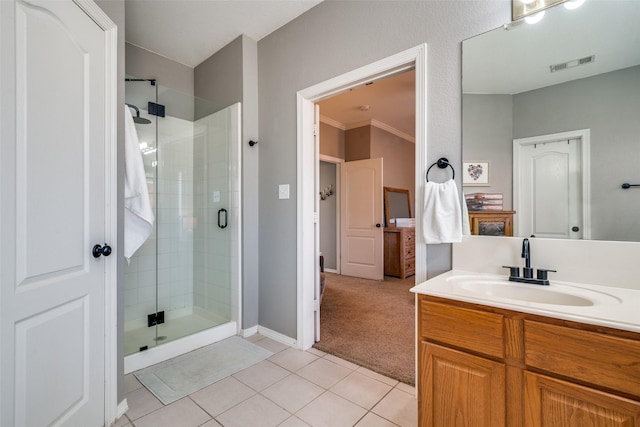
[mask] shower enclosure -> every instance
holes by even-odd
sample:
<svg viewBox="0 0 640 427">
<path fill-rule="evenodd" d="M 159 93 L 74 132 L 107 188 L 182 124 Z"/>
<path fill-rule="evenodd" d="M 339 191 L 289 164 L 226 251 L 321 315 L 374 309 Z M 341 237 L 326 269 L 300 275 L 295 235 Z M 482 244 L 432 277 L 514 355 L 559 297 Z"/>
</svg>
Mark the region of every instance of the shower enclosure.
<svg viewBox="0 0 640 427">
<path fill-rule="evenodd" d="M 126 103 L 132 112 L 139 140 L 155 222 L 152 235 L 125 265 L 124 334 L 125 372 L 130 372 L 237 333 L 239 329 L 240 279 L 240 103 L 224 108 L 162 86 L 155 80 L 128 77 L 126 84 Z"/>
</svg>

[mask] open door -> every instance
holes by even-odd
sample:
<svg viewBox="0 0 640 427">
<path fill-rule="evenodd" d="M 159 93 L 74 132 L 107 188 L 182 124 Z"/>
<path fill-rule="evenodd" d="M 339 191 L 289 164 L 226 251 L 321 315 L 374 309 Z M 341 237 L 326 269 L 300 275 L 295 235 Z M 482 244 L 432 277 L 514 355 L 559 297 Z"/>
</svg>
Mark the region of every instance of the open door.
<svg viewBox="0 0 640 427">
<path fill-rule="evenodd" d="M 107 344 L 115 332 L 110 321 L 114 302 L 116 252 L 111 256 L 111 245 L 115 250 L 115 135 L 113 61 L 112 49 L 115 33 L 99 25 L 112 25 L 93 2 L 53 1 L 0 1 L 1 77 L 0 192 L 0 302 L 1 393 L 0 426 L 110 426 L 115 414 L 115 394 L 111 395 L 114 370 L 115 350 Z M 117 112 L 124 115 L 124 104 Z"/>
<path fill-rule="evenodd" d="M 341 215 L 341 274 L 356 277 L 375 280 L 384 280 L 383 221 L 383 158 L 346 162 L 341 165 L 340 211 Z"/>
</svg>

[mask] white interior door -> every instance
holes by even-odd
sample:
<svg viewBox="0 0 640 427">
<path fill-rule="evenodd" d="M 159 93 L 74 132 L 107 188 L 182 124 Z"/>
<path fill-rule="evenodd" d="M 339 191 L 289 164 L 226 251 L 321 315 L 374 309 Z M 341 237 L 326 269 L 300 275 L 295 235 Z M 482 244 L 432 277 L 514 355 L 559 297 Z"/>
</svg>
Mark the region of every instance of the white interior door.
<svg viewBox="0 0 640 427">
<path fill-rule="evenodd" d="M 383 175 L 383 158 L 376 158 L 342 163 L 340 175 L 341 249 L 341 274 L 351 276 L 376 280 L 384 280 L 383 239 Z"/>
<path fill-rule="evenodd" d="M 102 426 L 105 422 L 105 291 L 107 269 L 112 269 L 116 256 L 94 258 L 91 248 L 96 244 L 103 244 L 112 231 L 105 228 L 106 215 L 112 208 L 106 201 L 106 179 L 110 174 L 105 165 L 110 158 L 112 140 L 108 128 L 110 114 L 106 94 L 108 67 L 106 56 L 107 46 L 105 32 L 73 1 L 19 1 L 1 1 L 1 99 L 0 184 L 1 352 L 1 426 Z"/>
<path fill-rule="evenodd" d="M 582 144 L 579 138 L 560 140 L 540 139 L 538 143 L 520 144 L 517 150 L 517 166 L 513 169 L 519 171 L 519 178 L 514 185 L 514 200 L 517 200 L 516 211 L 516 235 L 554 238 L 577 239 L 583 238 L 583 225 L 582 174 Z"/>
</svg>

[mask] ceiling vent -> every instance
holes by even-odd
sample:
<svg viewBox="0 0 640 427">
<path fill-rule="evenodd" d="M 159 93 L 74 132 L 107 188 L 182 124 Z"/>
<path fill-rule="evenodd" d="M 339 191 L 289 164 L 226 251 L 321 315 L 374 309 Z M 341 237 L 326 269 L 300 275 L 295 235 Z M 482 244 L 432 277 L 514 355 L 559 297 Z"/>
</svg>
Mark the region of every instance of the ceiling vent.
<svg viewBox="0 0 640 427">
<path fill-rule="evenodd" d="M 550 72 L 555 72 L 575 67 L 583 65 L 590 63 L 595 62 L 595 54 L 590 56 L 584 57 L 579 59 L 573 60 L 558 64 L 550 65 Z"/>
</svg>

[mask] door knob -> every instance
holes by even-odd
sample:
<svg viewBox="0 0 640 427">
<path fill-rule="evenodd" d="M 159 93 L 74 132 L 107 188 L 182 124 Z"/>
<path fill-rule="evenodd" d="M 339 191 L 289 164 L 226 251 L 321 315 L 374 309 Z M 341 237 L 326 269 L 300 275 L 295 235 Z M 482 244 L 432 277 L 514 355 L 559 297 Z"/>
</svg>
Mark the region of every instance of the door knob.
<svg viewBox="0 0 640 427">
<path fill-rule="evenodd" d="M 103 247 L 99 244 L 94 245 L 92 252 L 93 256 L 96 258 L 100 257 L 101 255 L 108 256 L 112 253 L 112 248 L 108 245 L 105 243 Z"/>
<path fill-rule="evenodd" d="M 580 231 L 580 228 L 578 226 L 574 226 L 570 229 L 574 232 L 576 232 Z"/>
<path fill-rule="evenodd" d="M 378 222 L 376 225 L 377 228 L 380 228 L 381 226 L 380 222 L 379 224 Z"/>
</svg>

